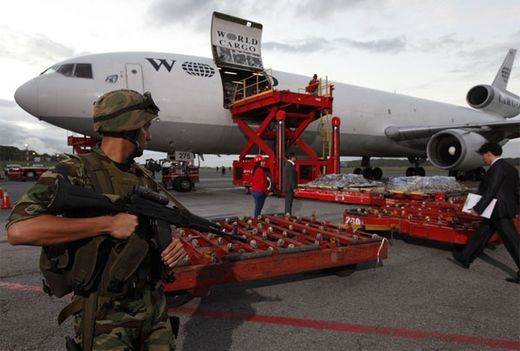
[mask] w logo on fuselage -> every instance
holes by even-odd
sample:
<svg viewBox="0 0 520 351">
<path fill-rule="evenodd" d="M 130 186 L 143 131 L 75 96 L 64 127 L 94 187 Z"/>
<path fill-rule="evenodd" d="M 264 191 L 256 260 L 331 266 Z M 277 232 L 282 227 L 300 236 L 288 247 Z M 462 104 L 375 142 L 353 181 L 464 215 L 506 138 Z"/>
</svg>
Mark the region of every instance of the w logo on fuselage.
<svg viewBox="0 0 520 351">
<path fill-rule="evenodd" d="M 161 59 L 153 58 L 146 58 L 147 61 L 153 66 L 156 71 L 159 71 L 162 66 L 164 66 L 168 72 L 170 72 L 174 65 L 176 61 L 174 60 Z"/>
</svg>

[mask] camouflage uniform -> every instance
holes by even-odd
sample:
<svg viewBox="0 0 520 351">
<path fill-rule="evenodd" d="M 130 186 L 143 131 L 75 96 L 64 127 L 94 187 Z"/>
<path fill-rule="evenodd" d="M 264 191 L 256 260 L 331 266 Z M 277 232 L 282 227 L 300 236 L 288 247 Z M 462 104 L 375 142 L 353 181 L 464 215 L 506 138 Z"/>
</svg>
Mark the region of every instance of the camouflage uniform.
<svg viewBox="0 0 520 351">
<path fill-rule="evenodd" d="M 93 350 L 175 350 L 175 338 L 168 320 L 166 303 L 162 283 L 157 277 L 157 261 L 160 265 L 160 253 L 150 248 L 150 251 L 137 270 L 132 278 L 132 285 L 125 297 L 113 298 L 109 296 L 102 296 L 98 301 L 93 346 Z M 74 156 L 61 162 L 43 174 L 32 188 L 27 191 L 15 206 L 8 220 L 7 227 L 14 223 L 45 214 L 53 214 L 47 207 L 53 194 L 55 182 L 59 179 L 64 179 L 72 184 L 93 189 L 94 185 L 80 157 Z M 157 190 L 147 170 L 132 164 L 125 167 L 116 164 L 105 155 L 101 149 L 95 147 L 90 156 L 96 158 L 105 169 L 103 173 L 109 175 L 109 181 L 116 196 L 124 197 L 138 184 Z M 120 126 L 129 124 L 128 131 L 135 130 L 137 124 L 143 126 L 151 120 L 151 115 L 139 120 L 119 119 Z M 75 341 L 81 346 L 81 326 L 82 314 L 81 310 L 74 313 Z M 131 118 L 146 111 L 134 110 L 125 113 Z M 127 96 L 116 94 L 111 99 L 125 100 Z M 113 240 L 115 248 L 122 245 L 120 241 Z M 101 130 L 104 122 L 95 126 L 95 130 Z M 81 299 L 75 295 L 73 301 Z M 133 106 L 137 101 L 129 101 Z M 117 124 L 112 125 L 117 129 Z"/>
</svg>

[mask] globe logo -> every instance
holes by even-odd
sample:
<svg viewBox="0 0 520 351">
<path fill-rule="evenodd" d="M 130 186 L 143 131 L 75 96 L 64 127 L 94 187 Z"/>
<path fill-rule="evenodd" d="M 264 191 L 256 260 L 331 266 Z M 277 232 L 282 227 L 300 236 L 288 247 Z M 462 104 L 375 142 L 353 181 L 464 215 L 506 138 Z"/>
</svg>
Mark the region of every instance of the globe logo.
<svg viewBox="0 0 520 351">
<path fill-rule="evenodd" d="M 200 63 L 196 62 L 184 62 L 182 65 L 182 69 L 189 74 L 194 76 L 207 77 L 211 77 L 215 74 L 215 70 L 210 66 L 207 64 Z"/>
</svg>

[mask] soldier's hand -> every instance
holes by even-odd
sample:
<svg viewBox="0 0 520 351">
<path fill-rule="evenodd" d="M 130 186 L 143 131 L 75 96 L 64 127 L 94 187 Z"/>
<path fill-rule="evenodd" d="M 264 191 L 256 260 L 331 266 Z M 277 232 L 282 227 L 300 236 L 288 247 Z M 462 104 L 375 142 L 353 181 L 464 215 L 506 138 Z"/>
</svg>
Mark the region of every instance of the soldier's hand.
<svg viewBox="0 0 520 351">
<path fill-rule="evenodd" d="M 164 264 L 172 269 L 176 264 L 176 263 L 185 257 L 186 253 L 182 244 L 179 239 L 173 239 L 172 241 L 161 254 L 161 257 Z"/>
<path fill-rule="evenodd" d="M 135 230 L 138 225 L 138 220 L 137 216 L 131 214 L 125 213 L 119 213 L 111 217 L 111 221 L 110 226 L 109 232 L 108 230 L 109 235 L 117 239 L 121 239 L 123 240 L 128 238 Z"/>
</svg>

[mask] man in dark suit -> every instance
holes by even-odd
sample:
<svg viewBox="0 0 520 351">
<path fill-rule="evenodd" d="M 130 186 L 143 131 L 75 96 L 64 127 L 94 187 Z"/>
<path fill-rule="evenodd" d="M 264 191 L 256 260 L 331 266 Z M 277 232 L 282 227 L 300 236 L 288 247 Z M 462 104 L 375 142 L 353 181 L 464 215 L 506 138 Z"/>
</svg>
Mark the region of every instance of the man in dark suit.
<svg viewBox="0 0 520 351">
<path fill-rule="evenodd" d="M 297 186 L 297 175 L 296 171 L 295 164 L 296 157 L 294 153 L 289 153 L 287 162 L 284 168 L 283 181 L 283 191 L 285 194 L 285 213 L 292 214 L 292 205 L 294 197 L 294 190 Z"/>
<path fill-rule="evenodd" d="M 492 234 L 497 232 L 517 266 L 518 271 L 515 277 L 505 279 L 508 281 L 520 284 L 520 263 L 519 259 L 520 243 L 520 238 L 512 219 L 519 215 L 520 203 L 520 183 L 517 169 L 501 158 L 502 150 L 501 146 L 495 143 L 486 143 L 479 148 L 478 153 L 482 155 L 483 161 L 490 166 L 479 186 L 479 193 L 482 197 L 474 207 L 470 210 L 473 215 L 478 216 L 483 212 L 493 199 L 498 199 L 491 215 L 490 219 L 482 218 L 480 225 L 461 253 L 454 252 L 453 257 L 463 268 L 468 268 L 475 258 L 481 253 Z"/>
</svg>

